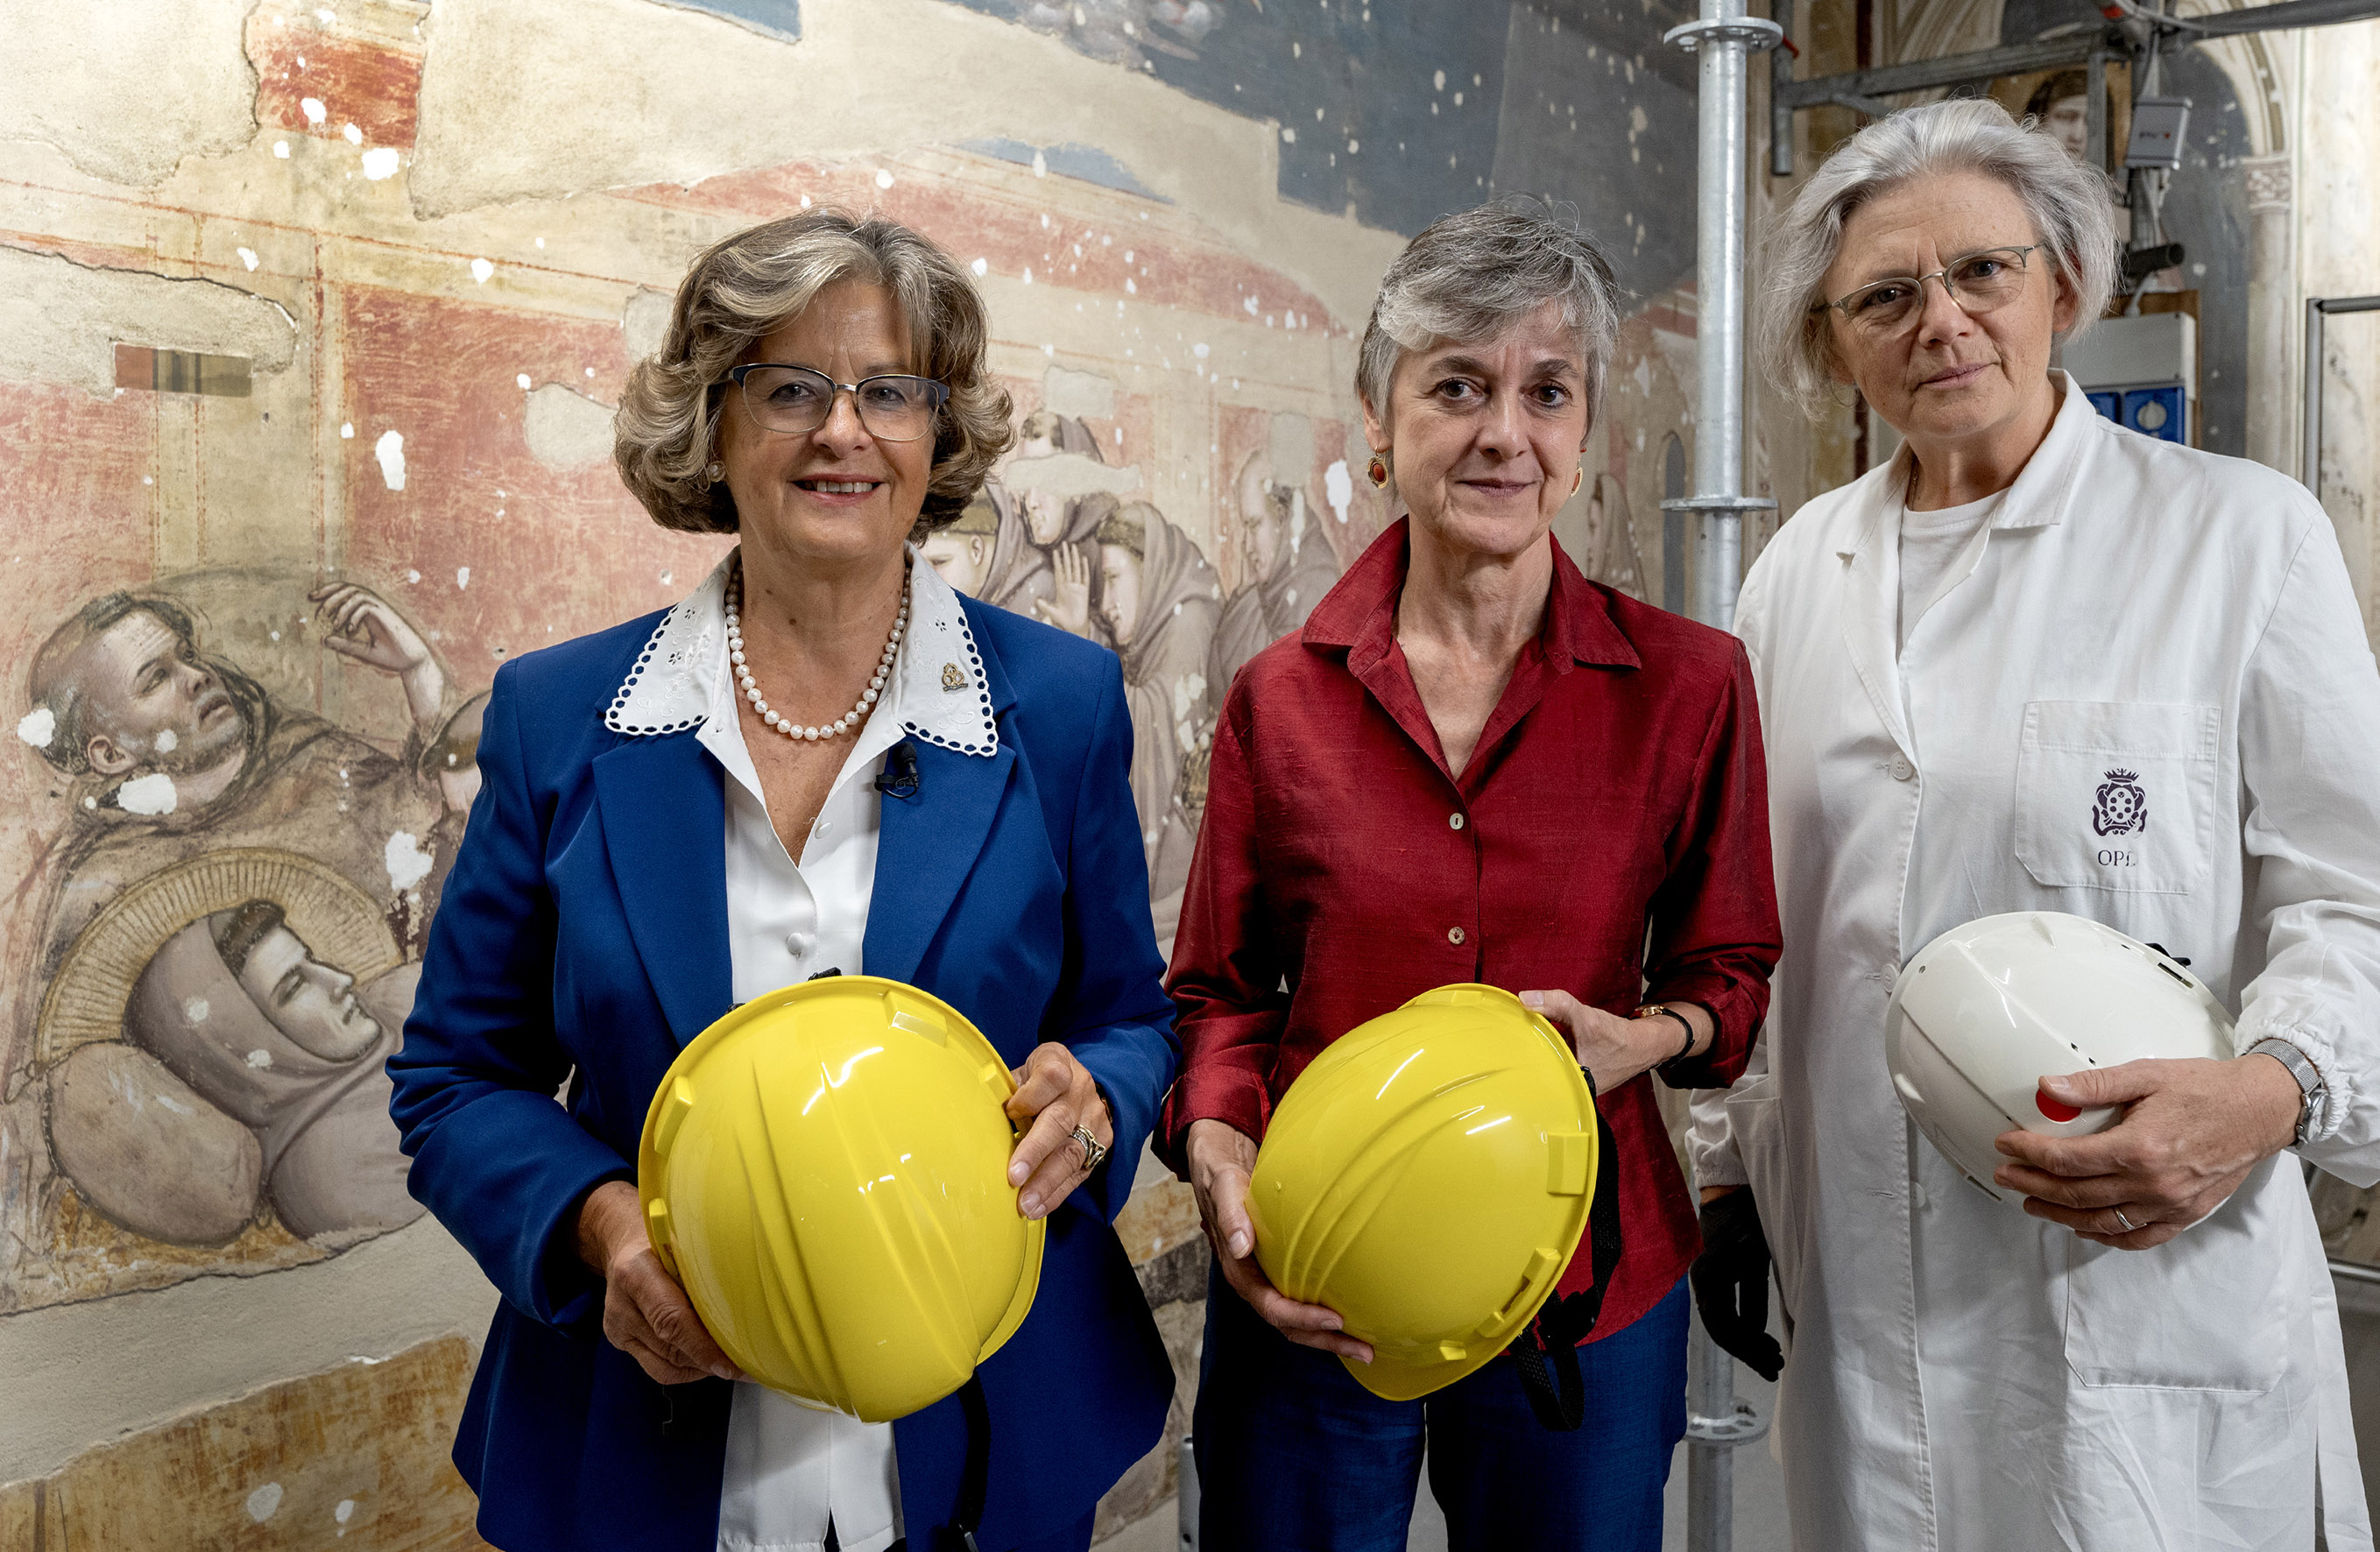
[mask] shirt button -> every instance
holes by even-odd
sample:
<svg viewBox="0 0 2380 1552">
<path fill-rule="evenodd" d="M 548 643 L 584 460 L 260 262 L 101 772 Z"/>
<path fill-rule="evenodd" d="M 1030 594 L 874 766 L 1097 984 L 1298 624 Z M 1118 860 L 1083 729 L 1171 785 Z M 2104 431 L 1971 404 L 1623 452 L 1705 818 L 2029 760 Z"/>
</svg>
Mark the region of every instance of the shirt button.
<svg viewBox="0 0 2380 1552">
<path fill-rule="evenodd" d="M 1911 780 L 1915 773 L 1913 766 L 1904 758 L 1896 756 L 1888 767 L 1888 772 L 1894 780 L 1903 782 Z"/>
<path fill-rule="evenodd" d="M 1458 831 L 1463 829 L 1466 822 L 1464 815 L 1459 811 L 1450 814 L 1448 820 L 1451 829 Z"/>
<path fill-rule="evenodd" d="M 1447 935 L 1448 940 L 1454 945 L 1462 945 L 1465 940 L 1465 932 L 1460 926 L 1449 928 Z"/>
<path fill-rule="evenodd" d="M 832 828 L 831 821 L 820 820 L 815 825 L 813 833 L 820 836 L 823 836 L 829 833 Z"/>
<path fill-rule="evenodd" d="M 811 946 L 811 935 L 799 931 L 793 931 L 786 936 L 785 944 L 788 952 L 796 959 L 806 957 Z"/>
</svg>

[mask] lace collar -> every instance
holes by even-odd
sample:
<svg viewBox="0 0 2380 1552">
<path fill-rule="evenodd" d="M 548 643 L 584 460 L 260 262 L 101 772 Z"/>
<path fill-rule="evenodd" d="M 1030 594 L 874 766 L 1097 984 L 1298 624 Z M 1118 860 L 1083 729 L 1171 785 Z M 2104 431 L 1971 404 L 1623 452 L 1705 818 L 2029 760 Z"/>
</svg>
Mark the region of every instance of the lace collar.
<svg viewBox="0 0 2380 1552">
<path fill-rule="evenodd" d="M 910 620 L 883 706 L 907 734 L 962 753 L 990 758 L 998 749 L 998 734 L 982 659 L 957 594 L 911 546 Z M 724 595 L 736 553 L 732 551 L 691 594 L 665 613 L 603 714 L 607 728 L 632 736 L 670 734 L 698 727 L 707 720 L 718 684 L 727 676 Z"/>
</svg>

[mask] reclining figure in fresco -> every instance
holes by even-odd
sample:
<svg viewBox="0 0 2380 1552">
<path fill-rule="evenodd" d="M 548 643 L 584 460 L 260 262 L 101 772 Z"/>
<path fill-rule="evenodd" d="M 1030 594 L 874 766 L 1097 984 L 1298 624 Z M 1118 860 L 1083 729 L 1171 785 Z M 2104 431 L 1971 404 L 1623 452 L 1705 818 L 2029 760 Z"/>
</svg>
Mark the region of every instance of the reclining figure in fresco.
<svg viewBox="0 0 2380 1552">
<path fill-rule="evenodd" d="M 411 718 L 407 750 L 395 756 L 322 718 L 277 703 L 257 681 L 229 662 L 203 653 L 192 614 L 171 598 L 115 592 L 92 600 L 55 632 L 36 655 L 29 686 L 32 707 L 18 734 L 72 780 L 37 976 L 46 980 L 66 947 L 117 890 L 172 863 L 219 846 L 292 846 L 329 865 L 383 904 L 409 951 L 424 936 L 445 861 L 427 845 L 446 806 L 439 781 L 422 775 L 418 756 L 440 733 L 445 676 L 421 637 L 385 601 L 357 585 L 334 585 L 311 593 L 329 649 L 399 679 Z"/>
<path fill-rule="evenodd" d="M 418 961 L 391 968 L 359 995 L 354 976 L 320 960 L 273 901 L 253 899 L 201 917 L 165 939 L 132 985 L 119 1039 L 78 1046 L 50 1072 L 50 1134 L 55 1161 L 83 1200 L 119 1224 L 147 1237 L 180 1245 L 222 1245 L 237 1236 L 268 1201 L 282 1227 L 299 1238 L 382 1232 L 408 1223 L 423 1210 L 406 1192 L 407 1167 L 388 1109 L 390 1085 L 383 1063 L 395 1048 L 419 971 Z"/>
</svg>

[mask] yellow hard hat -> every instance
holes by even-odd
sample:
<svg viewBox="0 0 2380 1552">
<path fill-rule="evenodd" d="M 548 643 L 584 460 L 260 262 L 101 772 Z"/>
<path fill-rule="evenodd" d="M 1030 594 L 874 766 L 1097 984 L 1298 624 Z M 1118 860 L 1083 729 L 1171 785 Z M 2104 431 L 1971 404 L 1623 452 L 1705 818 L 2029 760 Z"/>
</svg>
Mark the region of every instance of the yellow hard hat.
<svg viewBox="0 0 2380 1552">
<path fill-rule="evenodd" d="M 1002 1108 L 1014 1091 L 1009 1070 L 990 1043 L 956 1010 L 920 989 L 884 978 L 844 976 L 795 984 L 742 1004 L 695 1038 L 671 1065 L 650 1108 L 638 1154 L 638 1190 L 651 1243 L 727 1356 L 753 1379 L 794 1397 L 876 1423 L 911 1414 L 957 1389 L 1023 1324 L 1038 1288 L 1045 1224 L 1021 1216 L 1006 1173 L 1017 1133 Z"/>
<path fill-rule="evenodd" d="M 1423 1397 L 1483 1366 L 1524 1331 L 1559 1282 L 1587 1225 L 1599 1160 L 1595 1101 L 1569 1044 L 1553 1025 L 1502 988 L 1464 983 L 1433 989 L 1336 1039 L 1295 1080 L 1274 1110 L 1253 1172 L 1248 1198 L 1260 1267 L 1287 1297 L 1329 1307 L 1376 1352 L 1373 1363 L 1345 1364 L 1369 1391 L 1394 1401 Z"/>
</svg>

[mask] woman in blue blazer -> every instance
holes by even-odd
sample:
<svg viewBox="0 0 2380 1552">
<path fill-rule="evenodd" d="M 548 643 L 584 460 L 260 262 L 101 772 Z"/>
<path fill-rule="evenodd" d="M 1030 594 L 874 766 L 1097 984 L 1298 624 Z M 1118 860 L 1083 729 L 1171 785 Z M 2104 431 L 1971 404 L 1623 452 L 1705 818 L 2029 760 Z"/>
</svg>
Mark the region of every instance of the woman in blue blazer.
<svg viewBox="0 0 2380 1552">
<path fill-rule="evenodd" d="M 1130 729 L 1117 660 L 1095 645 L 955 595 L 905 542 L 955 517 L 1008 441 L 1007 399 L 985 369 L 982 304 L 947 256 L 897 224 L 818 211 L 734 236 L 698 258 L 679 295 L 666 345 L 633 376 L 618 421 L 623 478 L 664 527 L 738 533 L 740 545 L 675 609 L 514 661 L 497 673 L 478 751 L 482 785 L 432 929 L 418 1003 L 391 1071 L 412 1186 L 502 1291 L 455 1448 L 486 1539 L 503 1548 L 806 1549 L 1084 1548 L 1098 1497 L 1160 1437 L 1172 1373 L 1111 1223 L 1177 1060 L 1128 780 Z M 1038 1294 L 1024 1327 L 980 1368 L 980 1413 L 953 1397 L 890 1425 L 805 1411 L 736 1375 L 643 1240 L 631 1164 L 650 1097 L 677 1051 L 736 1001 L 834 970 L 909 981 L 963 1011 L 1017 1069 L 1019 1210 L 1049 1220 Z"/>
</svg>

